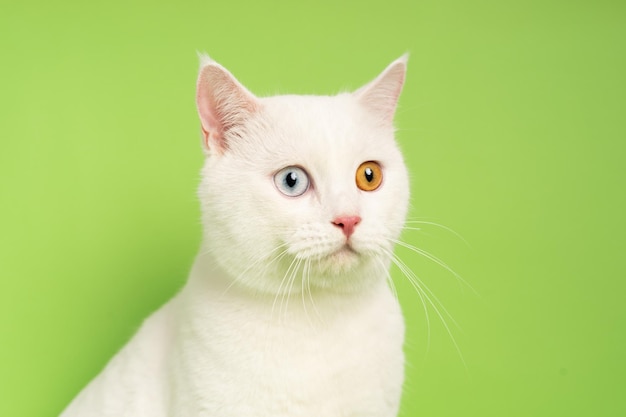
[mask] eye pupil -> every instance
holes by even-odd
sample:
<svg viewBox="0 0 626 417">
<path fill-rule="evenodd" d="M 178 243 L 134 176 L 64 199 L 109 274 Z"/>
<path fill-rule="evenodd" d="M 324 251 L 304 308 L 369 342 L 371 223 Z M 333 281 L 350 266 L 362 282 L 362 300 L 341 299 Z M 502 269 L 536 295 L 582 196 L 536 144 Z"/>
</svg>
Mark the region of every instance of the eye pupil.
<svg viewBox="0 0 626 417">
<path fill-rule="evenodd" d="M 290 188 L 294 188 L 296 185 L 298 181 L 298 177 L 296 173 L 294 172 L 289 172 L 286 177 L 285 180 L 286 185 Z"/>
<path fill-rule="evenodd" d="M 365 172 L 365 177 L 368 182 L 372 182 L 374 179 L 374 174 L 372 169 L 368 167 L 368 168 L 365 169 L 364 174 Z"/>
</svg>

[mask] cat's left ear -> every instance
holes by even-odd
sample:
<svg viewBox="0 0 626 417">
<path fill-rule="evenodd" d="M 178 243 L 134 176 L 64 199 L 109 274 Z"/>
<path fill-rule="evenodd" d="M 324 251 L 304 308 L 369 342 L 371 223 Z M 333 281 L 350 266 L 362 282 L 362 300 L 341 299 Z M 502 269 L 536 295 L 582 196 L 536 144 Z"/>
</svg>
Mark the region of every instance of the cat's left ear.
<svg viewBox="0 0 626 417">
<path fill-rule="evenodd" d="M 353 93 L 362 105 L 372 112 L 380 117 L 385 123 L 392 123 L 398 100 L 404 84 L 408 58 L 408 54 L 404 54 L 403 56 L 394 61 L 375 79 Z"/>
<path fill-rule="evenodd" d="M 204 147 L 206 152 L 222 154 L 229 146 L 228 140 L 237 137 L 236 130 L 240 127 L 258 110 L 259 106 L 257 98 L 238 82 L 232 74 L 222 66 L 205 55 L 201 55 L 201 66 L 197 83 L 196 101 L 202 127 Z"/>
</svg>

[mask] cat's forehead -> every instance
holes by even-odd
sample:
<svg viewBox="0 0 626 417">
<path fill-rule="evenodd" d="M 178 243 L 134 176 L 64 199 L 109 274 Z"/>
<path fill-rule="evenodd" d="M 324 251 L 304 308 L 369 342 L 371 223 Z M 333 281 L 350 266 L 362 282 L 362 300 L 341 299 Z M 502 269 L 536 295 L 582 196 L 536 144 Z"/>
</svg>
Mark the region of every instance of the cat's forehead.
<svg viewBox="0 0 626 417">
<path fill-rule="evenodd" d="M 326 156 L 367 153 L 382 151 L 385 147 L 378 137 L 382 135 L 393 136 L 393 131 L 387 126 L 378 126 L 372 117 L 362 108 L 351 94 L 346 93 L 335 96 L 278 96 L 262 99 L 264 123 L 268 130 L 269 135 L 263 139 L 268 141 L 263 146 L 272 146 L 278 155 L 284 153 L 289 157 L 297 154 L 315 157 Z"/>
<path fill-rule="evenodd" d="M 319 131 L 330 130 L 336 131 L 338 129 L 345 128 L 350 125 L 350 120 L 361 115 L 361 111 L 353 97 L 349 94 L 342 94 L 334 96 L 315 96 L 293 95 L 275 96 L 261 99 L 264 114 L 279 126 L 306 129 Z"/>
</svg>

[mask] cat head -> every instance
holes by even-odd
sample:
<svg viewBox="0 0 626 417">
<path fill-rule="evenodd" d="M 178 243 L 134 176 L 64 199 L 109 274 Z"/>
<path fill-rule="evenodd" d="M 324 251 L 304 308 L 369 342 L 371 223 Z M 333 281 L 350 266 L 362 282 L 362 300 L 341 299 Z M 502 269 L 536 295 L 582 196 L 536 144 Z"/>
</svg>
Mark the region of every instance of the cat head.
<svg viewBox="0 0 626 417">
<path fill-rule="evenodd" d="M 406 73 L 406 56 L 391 63 L 376 79 L 354 92 L 328 96 L 301 96 L 289 95 L 258 98 L 237 81 L 224 67 L 204 55 L 197 84 L 197 103 L 203 134 L 203 145 L 206 156 L 199 193 L 201 202 L 204 228 L 203 247 L 240 285 L 265 293 L 296 292 L 304 289 L 338 291 L 354 291 L 386 278 L 393 246 L 403 226 L 408 205 L 409 189 L 407 172 L 394 138 L 393 117 Z"/>
</svg>

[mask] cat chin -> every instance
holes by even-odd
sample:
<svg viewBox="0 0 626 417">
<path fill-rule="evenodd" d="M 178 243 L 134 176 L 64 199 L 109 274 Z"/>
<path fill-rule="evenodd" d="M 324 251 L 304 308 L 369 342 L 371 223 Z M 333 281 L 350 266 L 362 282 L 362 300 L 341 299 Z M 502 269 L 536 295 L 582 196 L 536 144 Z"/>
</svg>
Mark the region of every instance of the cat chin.
<svg viewBox="0 0 626 417">
<path fill-rule="evenodd" d="M 348 273 L 357 267 L 363 260 L 361 255 L 351 246 L 347 244 L 321 258 L 318 263 L 322 273 L 328 273 L 333 275 L 337 275 L 345 273 Z"/>
<path fill-rule="evenodd" d="M 366 255 L 357 251 L 347 244 L 339 249 L 315 260 L 311 260 L 312 269 L 310 279 L 310 285 L 321 290 L 326 290 L 344 292 L 348 292 L 357 291 L 369 287 L 372 283 L 382 276 L 379 267 L 379 263 L 370 255 Z"/>
</svg>

